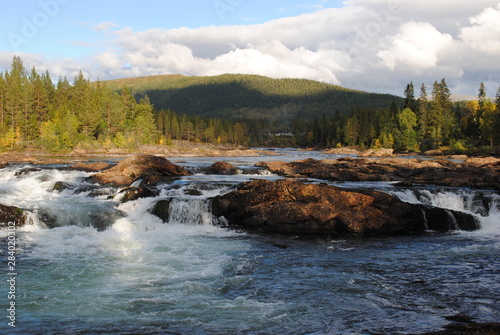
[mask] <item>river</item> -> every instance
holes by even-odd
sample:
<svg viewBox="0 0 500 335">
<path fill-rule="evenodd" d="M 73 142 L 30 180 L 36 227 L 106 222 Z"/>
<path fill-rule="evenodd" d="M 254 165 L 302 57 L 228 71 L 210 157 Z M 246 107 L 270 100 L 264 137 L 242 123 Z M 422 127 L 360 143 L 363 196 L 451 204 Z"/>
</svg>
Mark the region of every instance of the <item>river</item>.
<svg viewBox="0 0 500 335">
<path fill-rule="evenodd" d="M 492 191 L 435 187 L 397 188 L 390 183 L 335 183 L 339 186 L 376 188 L 398 196 L 403 200 L 474 213 L 481 223 L 481 229 L 474 232 L 429 233 L 410 237 L 307 239 L 291 236 L 258 235 L 219 227 L 210 212 L 210 197 L 231 191 L 238 183 L 255 178 L 276 179 L 280 177 L 252 167 L 258 160 L 292 160 L 310 157 L 337 158 L 319 153 L 282 150 L 280 157 L 174 158 L 170 160 L 196 172 L 193 176 L 183 177 L 168 184 L 158 185 L 160 196 L 121 203 L 114 188 L 97 187 L 84 179 L 91 173 L 66 170 L 49 166 L 31 170 L 29 165 L 13 165 L 0 170 L 0 203 L 30 209 L 32 224 L 16 229 L 16 264 L 15 299 L 8 298 L 8 230 L 0 231 L 2 258 L 0 297 L 0 334 L 11 334 L 416 334 L 439 329 L 450 322 L 444 317 L 461 313 L 471 316 L 478 322 L 497 322 L 500 318 L 500 196 Z M 205 175 L 203 170 L 219 159 L 236 165 L 242 173 L 232 176 Z M 159 199 L 173 199 L 168 224 L 150 213 Z M 15 302 L 15 328 L 8 324 L 10 302 Z M 52 190 L 56 181 L 65 181 L 70 187 L 60 192 Z"/>
</svg>

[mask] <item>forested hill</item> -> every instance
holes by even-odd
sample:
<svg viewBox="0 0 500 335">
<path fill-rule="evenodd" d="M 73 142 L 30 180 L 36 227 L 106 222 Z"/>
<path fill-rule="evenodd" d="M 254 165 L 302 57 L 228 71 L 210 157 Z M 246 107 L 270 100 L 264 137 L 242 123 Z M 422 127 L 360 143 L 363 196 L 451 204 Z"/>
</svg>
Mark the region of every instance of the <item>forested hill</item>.
<svg viewBox="0 0 500 335">
<path fill-rule="evenodd" d="M 389 107 L 394 101 L 398 106 L 402 102 L 402 98 L 387 94 L 378 94 L 364 92 L 310 80 L 298 79 L 273 79 L 261 76 L 253 75 L 226 74 L 217 76 L 205 77 L 191 77 L 180 75 L 162 75 L 114 80 L 103 82 L 107 87 L 115 90 L 119 90 L 126 85 L 137 98 L 147 94 L 156 110 L 169 109 L 178 113 L 208 117 L 217 117 L 231 119 L 249 119 L 260 118 L 283 121 L 301 118 L 313 118 L 324 113 L 332 115 L 336 112 L 344 114 L 360 107 L 381 108 Z"/>
</svg>

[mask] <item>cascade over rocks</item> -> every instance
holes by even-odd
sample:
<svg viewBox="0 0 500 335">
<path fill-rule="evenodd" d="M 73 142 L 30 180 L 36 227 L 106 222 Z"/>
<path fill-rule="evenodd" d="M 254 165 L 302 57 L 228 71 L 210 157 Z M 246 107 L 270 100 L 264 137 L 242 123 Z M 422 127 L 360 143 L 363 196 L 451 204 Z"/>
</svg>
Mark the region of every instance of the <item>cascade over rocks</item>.
<svg viewBox="0 0 500 335">
<path fill-rule="evenodd" d="M 142 179 L 141 185 L 146 185 L 153 186 L 160 182 L 168 181 L 172 177 L 192 175 L 192 173 L 182 167 L 172 163 L 164 157 L 143 154 L 140 154 L 129 157 L 115 166 L 109 169 L 91 176 L 92 180 L 101 184 L 111 184 L 115 186 L 129 186 L 138 179 Z"/>
<path fill-rule="evenodd" d="M 473 216 L 464 213 L 426 206 L 406 203 L 393 196 L 372 190 L 354 191 L 323 184 L 308 184 L 292 179 L 274 181 L 256 180 L 240 184 L 237 190 L 213 199 L 212 213 L 217 216 L 225 216 L 229 226 L 266 232 L 288 233 L 306 235 L 327 235 L 331 236 L 351 234 L 366 236 L 415 234 L 429 230 L 445 231 L 455 229 L 472 230 L 477 229 L 477 223 Z"/>
<path fill-rule="evenodd" d="M 271 172 L 289 177 L 306 177 L 337 181 L 403 181 L 408 183 L 431 184 L 454 187 L 472 187 L 482 189 L 491 189 L 500 190 L 500 159 L 492 158 L 470 158 L 460 164 L 445 160 L 434 160 L 387 158 L 374 159 L 362 158 L 341 158 L 334 160 L 323 160 L 307 159 L 288 163 L 277 161 L 256 163 L 257 167 L 267 167 Z"/>
</svg>

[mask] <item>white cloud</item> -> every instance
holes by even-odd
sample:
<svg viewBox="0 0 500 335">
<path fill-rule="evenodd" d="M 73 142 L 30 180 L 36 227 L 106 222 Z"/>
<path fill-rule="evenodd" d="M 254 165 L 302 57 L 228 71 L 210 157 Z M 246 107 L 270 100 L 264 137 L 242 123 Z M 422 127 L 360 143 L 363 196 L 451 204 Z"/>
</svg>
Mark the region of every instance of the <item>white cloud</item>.
<svg viewBox="0 0 500 335">
<path fill-rule="evenodd" d="M 399 34 L 395 35 L 392 39 L 391 47 L 386 50 L 381 50 L 377 55 L 386 66 L 392 70 L 399 68 L 405 68 L 415 71 L 420 71 L 436 67 L 439 59 L 440 52 L 447 49 L 451 44 L 453 40 L 450 35 L 441 33 L 429 23 L 421 22 L 408 22 L 403 25 Z"/>
<path fill-rule="evenodd" d="M 472 26 L 462 28 L 460 36 L 465 43 L 472 48 L 480 50 L 488 54 L 495 55 L 500 55 L 500 4 L 495 8 L 486 8 L 483 12 L 476 16 L 469 19 Z"/>
</svg>

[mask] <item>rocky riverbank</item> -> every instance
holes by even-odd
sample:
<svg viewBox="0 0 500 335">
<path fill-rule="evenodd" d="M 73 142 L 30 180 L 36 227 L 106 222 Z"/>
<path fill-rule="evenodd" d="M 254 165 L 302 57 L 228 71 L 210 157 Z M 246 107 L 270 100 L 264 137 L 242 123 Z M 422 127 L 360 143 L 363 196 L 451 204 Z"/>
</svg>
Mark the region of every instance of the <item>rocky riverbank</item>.
<svg viewBox="0 0 500 335">
<path fill-rule="evenodd" d="M 412 184 L 425 184 L 456 187 L 468 187 L 480 189 L 489 189 L 500 190 L 500 159 L 492 157 L 484 158 L 467 158 L 463 163 L 458 163 L 448 160 L 437 160 L 390 158 L 342 158 L 334 160 L 323 160 L 307 159 L 288 163 L 279 161 L 263 162 L 258 163 L 257 167 L 265 167 L 274 173 L 288 177 L 303 177 L 314 178 L 332 181 L 396 181 L 401 182 L 408 186 Z"/>
<path fill-rule="evenodd" d="M 86 149 L 76 149 L 70 152 L 59 154 L 52 153 L 40 150 L 35 150 L 19 152 L 8 152 L 0 153 L 0 168 L 8 164 L 33 164 L 38 165 L 61 164 L 75 164 L 81 162 L 86 162 L 97 159 L 113 159 L 117 158 L 121 159 L 129 157 L 139 153 L 167 157 L 255 157 L 267 155 L 276 155 L 272 151 L 252 149 L 227 145 L 219 145 L 195 144 L 184 141 L 177 141 L 171 146 L 152 145 L 142 146 L 136 150 L 98 148 Z"/>
</svg>

